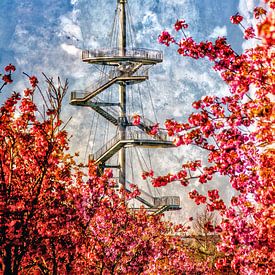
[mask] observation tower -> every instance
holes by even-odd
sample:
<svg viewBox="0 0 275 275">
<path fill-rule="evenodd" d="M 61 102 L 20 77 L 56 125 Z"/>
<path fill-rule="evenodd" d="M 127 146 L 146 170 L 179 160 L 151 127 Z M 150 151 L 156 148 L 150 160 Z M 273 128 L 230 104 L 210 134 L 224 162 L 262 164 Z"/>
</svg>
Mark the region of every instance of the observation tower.
<svg viewBox="0 0 275 275">
<path fill-rule="evenodd" d="M 137 126 L 133 124 L 127 110 L 127 87 L 143 82 L 147 81 L 149 77 L 148 72 L 151 67 L 163 61 L 163 54 L 161 51 L 129 47 L 127 31 L 129 25 L 126 6 L 127 6 L 127 0 L 117 0 L 116 14 L 114 21 L 117 21 L 117 29 L 113 31 L 113 36 L 111 40 L 114 42 L 114 46 L 105 49 L 87 50 L 82 50 L 82 61 L 91 64 L 106 68 L 107 69 L 102 78 L 88 88 L 82 91 L 72 91 L 70 104 L 77 106 L 89 107 L 106 120 L 117 129 L 117 134 L 111 139 L 101 148 L 95 152 L 89 155 L 89 159 L 94 161 L 99 167 L 99 171 L 103 171 L 107 167 L 114 169 L 118 169 L 118 182 L 121 187 L 130 192 L 127 186 L 128 182 L 126 178 L 126 151 L 128 147 L 165 148 L 170 148 L 174 147 L 173 143 L 166 132 L 158 131 L 157 135 L 151 135 L 150 132 L 154 123 L 144 117 Z M 146 192 L 140 190 L 141 194 L 136 199 L 144 205 L 147 209 L 155 214 L 161 213 L 168 210 L 173 210 L 180 209 L 180 200 L 178 196 L 163 196 L 155 197 Z M 116 94 L 116 102 L 111 102 L 98 98 L 102 93 L 108 93 L 110 86 L 118 85 L 118 90 Z M 118 163 L 115 165 L 107 163 L 116 154 L 118 154 Z"/>
</svg>

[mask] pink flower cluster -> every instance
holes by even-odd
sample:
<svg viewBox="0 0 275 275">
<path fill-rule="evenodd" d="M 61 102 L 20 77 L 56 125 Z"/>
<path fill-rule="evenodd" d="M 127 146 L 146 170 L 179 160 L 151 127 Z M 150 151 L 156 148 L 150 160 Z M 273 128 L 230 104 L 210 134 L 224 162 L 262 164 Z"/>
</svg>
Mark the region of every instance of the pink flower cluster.
<svg viewBox="0 0 275 275">
<path fill-rule="evenodd" d="M 175 30 L 178 31 L 183 29 L 187 29 L 188 28 L 188 24 L 186 24 L 185 20 L 181 19 L 179 20 L 177 20 L 174 26 Z"/>
<path fill-rule="evenodd" d="M 175 39 L 171 36 L 169 32 L 165 31 L 164 30 L 158 38 L 158 42 L 167 46 L 168 46 L 172 43 L 175 43 Z"/>
<path fill-rule="evenodd" d="M 243 20 L 243 16 L 242 16 L 238 13 L 236 13 L 236 14 L 230 17 L 230 22 L 231 20 L 232 24 L 240 24 L 242 21 Z"/>
</svg>

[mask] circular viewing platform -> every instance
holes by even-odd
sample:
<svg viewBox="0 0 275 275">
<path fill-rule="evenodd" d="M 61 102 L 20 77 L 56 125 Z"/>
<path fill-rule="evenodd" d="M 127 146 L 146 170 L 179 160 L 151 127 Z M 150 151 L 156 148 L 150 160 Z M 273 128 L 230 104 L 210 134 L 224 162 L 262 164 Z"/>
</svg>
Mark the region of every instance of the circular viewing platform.
<svg viewBox="0 0 275 275">
<path fill-rule="evenodd" d="M 163 55 L 162 51 L 153 50 L 149 49 L 125 49 L 125 55 L 121 56 L 119 48 L 109 48 L 111 49 L 88 50 L 82 51 L 82 61 L 93 64 L 110 65 L 117 65 L 122 62 L 130 61 L 143 63 L 145 65 L 151 65 L 159 63 L 163 61 Z"/>
</svg>

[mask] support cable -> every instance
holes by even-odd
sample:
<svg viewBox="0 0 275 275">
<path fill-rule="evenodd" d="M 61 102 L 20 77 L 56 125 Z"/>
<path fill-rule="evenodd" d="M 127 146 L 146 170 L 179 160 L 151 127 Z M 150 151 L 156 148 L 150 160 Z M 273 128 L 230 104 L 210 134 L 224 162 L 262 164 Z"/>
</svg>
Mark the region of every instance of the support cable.
<svg viewBox="0 0 275 275">
<path fill-rule="evenodd" d="M 128 170 L 131 174 L 131 177 L 130 176 L 130 174 L 128 178 L 130 178 L 132 178 L 131 179 L 130 183 L 137 184 L 135 181 L 135 176 L 133 164 L 133 150 L 129 150 L 128 152 L 129 152 L 128 156 L 126 157 L 128 157 L 127 166 L 127 172 Z M 131 205 L 135 210 L 135 200 L 132 200 L 132 205 Z M 126 183 L 128 183 L 127 181 Z"/>
<path fill-rule="evenodd" d="M 91 138 L 93 127 L 95 116 L 96 112 L 93 112 L 93 115 L 91 124 L 87 143 L 85 150 L 84 158 L 83 163 L 84 163 L 86 162 L 87 154 Z"/>
<path fill-rule="evenodd" d="M 146 168 L 145 170 L 144 168 L 141 160 L 141 159 L 139 155 L 139 150 L 135 147 L 134 146 L 136 153 L 137 157 L 139 162 L 139 164 L 143 172 L 147 170 L 146 169 L 149 170 L 148 169 L 148 165 L 147 167 L 146 162 L 144 162 L 144 163 L 146 167 Z"/>
<path fill-rule="evenodd" d="M 103 144 L 106 143 L 107 129 L 109 123 L 107 122 L 109 121 L 104 120 L 104 122 L 105 122 L 103 127 L 102 128 L 104 127 L 103 134 L 103 139 L 102 137 Z"/>
<path fill-rule="evenodd" d="M 98 124 L 99 118 L 99 113 L 96 113 L 97 117 L 96 119 L 95 130 L 94 134 L 93 139 L 92 149 L 94 149 L 94 146 L 96 137 Z"/>
<path fill-rule="evenodd" d="M 98 79 L 103 80 L 106 75 L 108 76 L 108 73 L 106 73 L 107 69 L 106 65 L 103 65 L 103 67 L 102 71 L 100 75 L 100 78 Z"/>
<path fill-rule="evenodd" d="M 130 40 L 130 45 L 133 50 L 134 46 L 134 41 L 132 32 L 131 19 L 129 10 L 128 3 L 126 5 L 126 13 L 129 20 L 127 20 L 129 32 L 130 39 L 129 42 Z"/>
<path fill-rule="evenodd" d="M 116 165 L 119 165 L 119 156 L 120 155 L 116 154 Z M 115 135 L 116 137 L 119 132 L 119 126 L 116 127 Z"/>
<path fill-rule="evenodd" d="M 129 15 L 128 15 L 130 27 L 130 31 L 134 34 L 136 33 L 136 31 L 134 27 L 134 25 L 132 19 L 133 18 L 131 12 L 131 10 L 127 2 L 127 8 Z M 133 46 L 135 47 L 136 45 L 135 36 L 132 37 L 135 37 L 131 40 L 133 40 Z"/>
<path fill-rule="evenodd" d="M 104 120 L 104 127 L 102 124 L 103 127 L 101 128 L 104 128 L 103 133 L 103 138 L 102 139 L 104 143 L 106 143 L 106 139 L 107 131 L 108 121 L 106 120 Z M 106 101 L 106 96 L 104 96 L 104 101 Z M 108 92 L 107 97 L 109 94 Z M 108 100 L 107 102 L 109 102 Z"/>
<path fill-rule="evenodd" d="M 106 130 L 104 140 L 106 144 L 108 142 L 109 132 L 109 128 L 110 124 L 107 120 L 106 123 L 105 132 Z M 111 93 L 108 93 L 107 100 L 107 102 L 111 102 L 109 101 L 112 100 L 111 95 Z M 107 109 L 107 111 L 109 111 L 108 109 L 110 109 L 108 106 Z"/>
<path fill-rule="evenodd" d="M 115 39 L 115 31 L 117 23 L 117 10 L 118 10 L 116 7 L 115 12 L 114 18 L 111 31 L 110 36 L 111 37 L 110 42 L 110 46 L 111 48 L 113 44 L 113 40 Z"/>
<path fill-rule="evenodd" d="M 134 112 L 134 94 L 132 86 L 129 90 L 130 90 L 129 96 L 130 106 L 130 113 L 133 114 Z"/>
<path fill-rule="evenodd" d="M 98 66 L 94 65 L 94 69 L 95 67 L 100 73 L 106 75 L 104 76 L 109 76 L 109 74 L 105 72 L 104 73 L 105 69 L 105 65 L 103 68 L 103 69 L 98 68 Z"/>
<path fill-rule="evenodd" d="M 135 178 L 133 166 L 133 152 L 134 151 L 130 150 L 130 156 L 131 154 L 130 162 L 132 177 L 132 183 L 135 183 Z"/>
<path fill-rule="evenodd" d="M 150 99 L 152 106 L 152 107 L 155 117 L 156 122 L 157 122 L 157 118 L 154 106 L 150 92 L 150 89 L 148 89 L 149 91 Z M 150 153 L 149 149 L 147 149 L 147 153 L 149 161 L 150 168 L 147 169 L 150 170 L 152 169 L 152 162 Z M 160 192 L 158 188 L 154 188 L 154 191 L 155 189 L 158 195 L 159 196 L 160 196 Z M 142 103 L 141 97 L 141 93 L 139 88 L 139 91 L 140 103 Z M 141 104 L 143 116 L 144 118 L 144 110 L 142 104 Z M 147 183 L 148 185 L 148 181 L 147 179 Z"/>
<path fill-rule="evenodd" d="M 109 122 L 106 120 L 104 120 L 105 124 L 104 124 L 103 139 L 102 137 L 103 143 L 107 143 L 108 130 Z M 110 102 L 110 93 L 106 93 L 108 94 L 104 94 L 104 101 L 109 102 Z M 106 99 L 107 97 L 107 101 Z"/>
<path fill-rule="evenodd" d="M 145 171 L 144 167 L 142 163 L 144 163 L 145 167 L 146 165 L 146 169 L 148 172 L 149 168 L 147 164 L 144 157 L 138 148 L 135 147 L 139 163 L 140 167 L 141 167 L 142 171 Z M 148 180 L 146 180 L 146 183 L 148 191 L 151 196 L 153 196 L 155 195 L 151 193 L 153 193 L 152 191 L 151 184 L 148 183 Z"/>
<path fill-rule="evenodd" d="M 142 116 L 144 119 L 144 111 L 143 107 L 141 94 L 140 87 L 138 84 L 138 91 L 139 97 L 140 107 L 142 112 Z"/>
<path fill-rule="evenodd" d="M 151 104 L 152 109 L 154 114 L 155 122 L 158 123 L 158 120 L 155 108 L 152 97 L 151 92 L 151 90 L 148 84 L 149 80 L 147 83 L 148 90 L 149 92 L 149 96 Z M 150 169 L 152 169 L 152 165 L 151 156 L 149 150 L 150 149 L 147 149 L 147 153 L 149 161 L 150 167 Z M 158 188 L 155 188 L 155 189 L 157 192 L 158 196 L 160 196 L 160 192 Z"/>
<path fill-rule="evenodd" d="M 149 81 L 146 82 L 149 93 L 149 96 L 152 108 L 154 115 L 154 117 L 157 124 L 158 122 L 158 120 L 155 108 L 152 97 L 150 89 L 152 88 L 154 90 L 155 90 L 153 86 L 151 84 L 151 88 L 149 86 Z"/>
<path fill-rule="evenodd" d="M 101 144 L 100 147 L 101 149 L 105 144 L 105 130 L 102 131 L 102 128 L 107 128 L 105 127 L 104 126 L 104 122 L 106 126 L 106 121 L 100 114 L 99 118 L 99 122 L 100 130 L 99 136 Z"/>
<path fill-rule="evenodd" d="M 118 7 L 119 3 L 117 3 L 116 14 L 115 28 L 114 33 L 113 45 L 115 45 L 115 48 L 118 48 L 118 41 L 119 25 L 118 27 L 119 23 L 119 12 L 118 14 L 119 6 Z"/>
<path fill-rule="evenodd" d="M 139 100 L 142 113 L 142 117 L 144 118 L 144 111 L 142 103 L 142 100 L 141 93 L 139 85 L 138 88 Z M 152 168 L 151 156 L 150 155 L 149 149 L 147 149 L 147 154 L 149 159 L 150 167 L 149 169 L 147 165 L 148 170 L 151 170 Z M 158 194 L 159 196 L 160 194 L 160 193 L 158 189 L 154 188 L 154 190 L 156 190 Z M 148 185 L 148 180 L 146 180 L 146 181 Z M 153 108 L 155 107 L 153 106 L 152 106 Z M 152 104 L 152 99 L 151 102 Z"/>
</svg>

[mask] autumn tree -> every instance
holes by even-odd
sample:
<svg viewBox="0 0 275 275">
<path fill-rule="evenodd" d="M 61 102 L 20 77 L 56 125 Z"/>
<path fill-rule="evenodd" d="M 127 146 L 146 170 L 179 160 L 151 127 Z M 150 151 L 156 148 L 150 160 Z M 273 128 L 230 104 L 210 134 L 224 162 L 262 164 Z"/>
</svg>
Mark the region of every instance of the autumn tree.
<svg viewBox="0 0 275 275">
<path fill-rule="evenodd" d="M 52 79 L 45 77 L 48 88 L 45 92 L 40 89 L 36 76 L 24 75 L 29 78 L 30 86 L 23 91 L 22 95 L 14 92 L 0 108 L 0 215 L 1 219 L 0 254 L 0 274 L 164 274 L 178 274 L 213 273 L 206 263 L 194 262 L 179 233 L 185 232 L 187 228 L 162 221 L 162 216 L 149 214 L 143 209 L 135 211 L 128 208 L 127 201 L 140 194 L 134 185 L 131 193 L 121 190 L 119 195 L 115 190 L 111 170 L 106 169 L 102 175 L 97 174 L 97 167 L 91 162 L 88 170 L 75 162 L 74 157 L 68 153 L 69 145 L 65 126 L 61 120 L 61 106 L 68 86 L 66 81 L 63 85 L 60 80 L 55 84 Z M 7 93 L 6 86 L 13 81 L 11 77 L 16 68 L 10 64 L 5 69 L 1 91 Z M 45 105 L 38 107 L 35 102 L 39 95 Z"/>
<path fill-rule="evenodd" d="M 223 97 L 213 96 L 205 96 L 192 104 L 196 111 L 190 114 L 186 122 L 178 122 L 171 119 L 166 121 L 165 125 L 169 135 L 175 137 L 174 142 L 176 146 L 197 146 L 205 150 L 208 157 L 208 165 L 203 165 L 199 159 L 182 164 L 182 169 L 176 173 L 163 176 L 154 176 L 152 172 L 145 173 L 143 177 L 151 177 L 153 185 L 157 187 L 163 186 L 178 180 L 185 187 L 196 178 L 201 184 L 210 183 L 214 175 L 218 174 L 227 178 L 231 186 L 237 192 L 228 206 L 220 197 L 217 189 L 211 189 L 205 194 L 201 194 L 196 190 L 192 190 L 189 194 L 196 204 L 206 204 L 208 211 L 218 211 L 222 218 L 221 224 L 215 228 L 219 232 L 221 240 L 217 248 L 226 256 L 217 260 L 216 267 L 221 271 L 230 266 L 234 271 L 243 274 L 271 274 L 274 269 L 274 238 L 272 233 L 274 229 L 273 209 L 274 197 L 274 102 L 274 37 L 275 22 L 274 1 L 264 0 L 269 7 L 256 7 L 253 12 L 257 25 L 256 31 L 252 26 L 244 26 L 242 15 L 238 13 L 230 18 L 232 24 L 240 24 L 244 30 L 244 39 L 254 39 L 256 46 L 246 50 L 242 53 L 235 52 L 224 37 L 220 37 L 214 42 L 208 41 L 196 42 L 192 37 L 188 37 L 184 31 L 189 25 L 183 20 L 177 20 L 175 30 L 183 33 L 183 38 L 178 40 L 167 31 L 163 31 L 159 38 L 159 42 L 167 46 L 174 45 L 181 56 L 196 59 L 206 58 L 213 63 L 213 69 L 218 72 L 229 88 L 228 95 Z"/>
<path fill-rule="evenodd" d="M 74 219 L 75 210 L 69 205 L 68 184 L 72 184 L 70 172 L 73 162 L 72 157 L 65 153 L 68 148 L 67 134 L 64 130 L 60 129 L 61 123 L 60 117 L 61 103 L 67 89 L 67 81 L 63 86 L 59 80 L 56 87 L 51 80 L 47 78 L 48 90 L 44 95 L 37 85 L 39 80 L 34 76 L 29 76 L 30 87 L 25 89 L 22 95 L 14 92 L 3 105 L 0 110 L 1 119 L 0 130 L 0 155 L 1 209 L 1 264 L 4 274 L 18 274 L 25 262 L 30 269 L 34 265 L 40 266 L 41 257 L 38 255 L 43 255 L 43 251 L 47 250 L 48 258 L 43 259 L 44 262 L 51 258 L 54 273 L 58 268 L 56 250 L 58 246 L 65 246 L 66 238 L 71 239 L 70 228 L 71 219 Z M 5 68 L 5 74 L 3 78 L 2 92 L 5 85 L 12 82 L 11 75 L 15 68 L 12 64 Z M 45 112 L 40 112 L 33 100 L 35 91 L 40 93 L 44 100 Z M 36 118 L 39 113 L 41 118 Z"/>
</svg>

